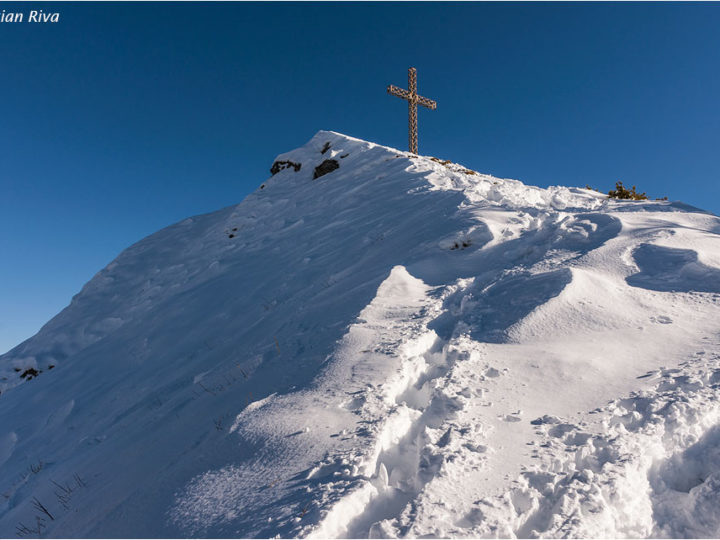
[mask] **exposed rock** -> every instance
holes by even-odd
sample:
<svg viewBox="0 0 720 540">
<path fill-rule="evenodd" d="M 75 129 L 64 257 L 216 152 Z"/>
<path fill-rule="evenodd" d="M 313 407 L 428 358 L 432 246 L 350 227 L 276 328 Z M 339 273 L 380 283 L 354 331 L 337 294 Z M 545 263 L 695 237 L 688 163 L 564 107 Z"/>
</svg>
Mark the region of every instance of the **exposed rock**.
<svg viewBox="0 0 720 540">
<path fill-rule="evenodd" d="M 315 167 L 313 179 L 316 179 L 335 170 L 339 168 L 339 162 L 333 159 L 323 161 L 319 166 Z"/>
<path fill-rule="evenodd" d="M 438 158 L 434 157 L 430 157 L 430 160 L 438 163 L 443 165 L 447 165 L 453 163 L 449 160 L 442 160 Z"/>
<path fill-rule="evenodd" d="M 457 240 L 451 248 L 450 246 L 450 250 L 460 249 L 464 249 L 471 246 L 471 244 L 472 244 L 470 240 L 463 240 L 460 244 Z"/>
<path fill-rule="evenodd" d="M 31 380 L 32 378 L 37 376 L 39 375 L 39 371 L 33 368 L 30 368 L 26 370 L 19 376 L 22 378 L 27 378 L 27 380 Z"/>
<path fill-rule="evenodd" d="M 277 161 L 273 163 L 273 164 L 270 170 L 271 174 L 274 175 L 283 170 L 290 167 L 294 168 L 295 172 L 298 172 L 301 168 L 302 164 L 289 161 Z"/>
<path fill-rule="evenodd" d="M 330 142 L 326 142 L 323 147 L 321 151 L 321 154 L 325 154 L 330 148 L 331 147 L 331 143 Z"/>
</svg>

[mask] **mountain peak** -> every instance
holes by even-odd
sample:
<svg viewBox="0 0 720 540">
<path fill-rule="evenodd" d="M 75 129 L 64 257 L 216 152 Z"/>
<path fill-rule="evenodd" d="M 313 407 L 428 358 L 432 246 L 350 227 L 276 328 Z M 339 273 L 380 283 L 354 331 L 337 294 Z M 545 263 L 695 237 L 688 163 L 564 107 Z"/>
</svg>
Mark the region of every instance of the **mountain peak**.
<svg viewBox="0 0 720 540">
<path fill-rule="evenodd" d="M 39 333 L 0 358 L 0 490 L 7 501 L 0 508 L 0 530 L 63 536 L 417 536 L 560 535 L 559 524 L 572 523 L 571 535 L 657 534 L 651 509 L 662 507 L 662 467 L 652 471 L 658 491 L 633 489 L 632 480 L 649 474 L 648 443 L 658 459 L 668 458 L 708 432 L 715 414 L 712 383 L 718 361 L 720 251 L 718 218 L 675 202 L 612 200 L 588 189 L 556 186 L 544 189 L 486 175 L 443 159 L 412 154 L 329 131 L 320 131 L 304 146 L 276 157 L 269 178 L 241 203 L 167 227 L 129 247 L 99 273 Z M 628 488 L 596 503 L 602 520 L 573 519 L 559 499 L 578 500 L 610 483 Z M 647 497 L 646 515 L 625 520 L 626 495 Z M 621 477 L 601 463 L 627 455 L 622 467 L 638 474 Z M 687 405 L 671 412 L 660 402 L 668 396 Z"/>
</svg>

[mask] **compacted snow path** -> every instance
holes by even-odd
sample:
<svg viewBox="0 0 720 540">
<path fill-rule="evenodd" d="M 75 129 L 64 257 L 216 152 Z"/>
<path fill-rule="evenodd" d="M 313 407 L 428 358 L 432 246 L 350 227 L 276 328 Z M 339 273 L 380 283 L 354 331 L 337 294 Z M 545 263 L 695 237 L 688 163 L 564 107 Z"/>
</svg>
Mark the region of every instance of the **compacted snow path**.
<svg viewBox="0 0 720 540">
<path fill-rule="evenodd" d="M 476 173 L 457 164 L 401 152 L 330 132 L 320 132 L 303 147 L 277 157 L 271 177 L 241 204 L 171 226 L 129 248 L 89 282 L 66 309 L 33 337 L 0 359 L 0 536 L 209 537 L 690 537 L 720 535 L 720 406 L 720 219 L 676 201 L 614 201 L 588 189 L 557 187 L 541 189 Z"/>
</svg>

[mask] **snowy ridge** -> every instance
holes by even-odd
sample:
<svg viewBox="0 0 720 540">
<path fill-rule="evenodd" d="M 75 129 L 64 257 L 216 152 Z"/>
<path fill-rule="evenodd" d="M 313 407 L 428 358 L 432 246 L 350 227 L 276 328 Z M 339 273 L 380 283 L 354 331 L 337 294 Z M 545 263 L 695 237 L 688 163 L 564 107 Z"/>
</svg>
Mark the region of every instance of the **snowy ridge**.
<svg viewBox="0 0 720 540">
<path fill-rule="evenodd" d="M 32 338 L 0 358 L 0 536 L 418 537 L 719 536 L 720 520 L 714 510 L 720 497 L 720 407 L 720 219 L 681 203 L 615 201 L 590 190 L 562 187 L 538 188 L 477 173 L 456 164 L 410 154 L 330 132 L 320 132 L 303 147 L 277 157 L 272 176 L 241 204 L 170 226 L 132 246 L 91 280 L 64 310 Z"/>
</svg>

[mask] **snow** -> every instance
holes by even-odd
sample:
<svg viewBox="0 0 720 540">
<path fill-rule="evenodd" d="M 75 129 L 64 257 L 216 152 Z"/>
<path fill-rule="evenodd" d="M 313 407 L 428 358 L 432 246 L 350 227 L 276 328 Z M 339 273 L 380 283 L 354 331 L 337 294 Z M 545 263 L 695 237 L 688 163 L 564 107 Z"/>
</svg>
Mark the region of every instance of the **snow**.
<svg viewBox="0 0 720 540">
<path fill-rule="evenodd" d="M 302 147 L 276 158 L 289 163 L 238 205 L 184 220 L 136 243 L 99 273 L 36 335 L 0 358 L 0 537 L 271 537 L 561 537 L 720 537 L 720 346 L 720 218 L 676 201 L 616 201 L 584 188 L 538 188 L 469 171 L 465 167 L 322 131 Z M 332 159 L 340 166 L 313 180 L 315 168 Z"/>
</svg>

